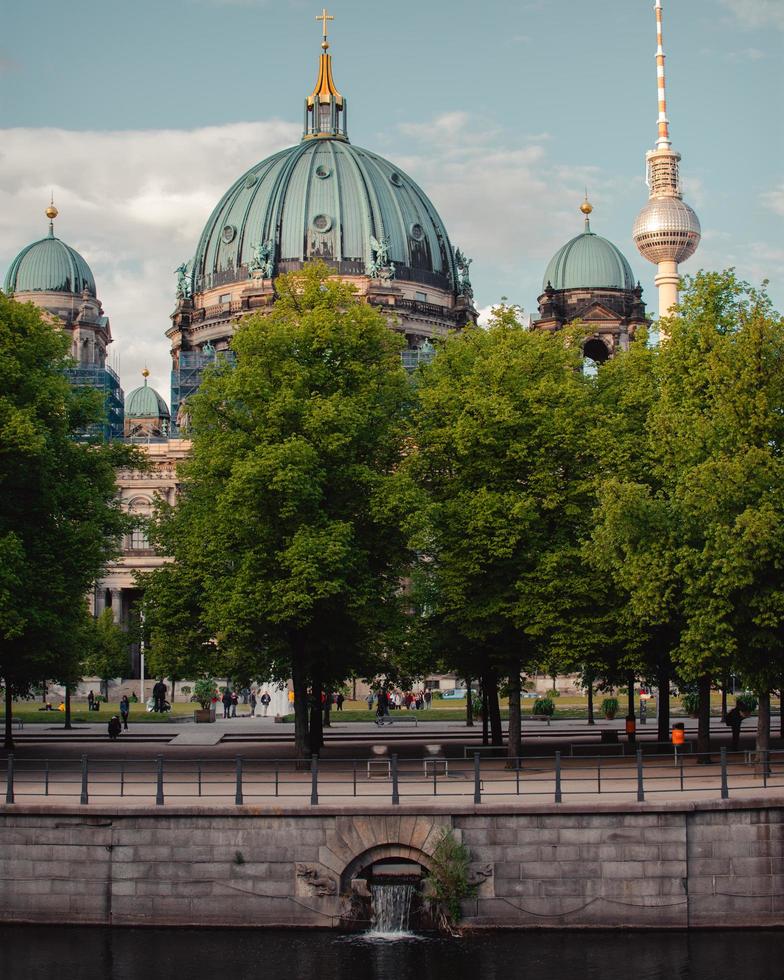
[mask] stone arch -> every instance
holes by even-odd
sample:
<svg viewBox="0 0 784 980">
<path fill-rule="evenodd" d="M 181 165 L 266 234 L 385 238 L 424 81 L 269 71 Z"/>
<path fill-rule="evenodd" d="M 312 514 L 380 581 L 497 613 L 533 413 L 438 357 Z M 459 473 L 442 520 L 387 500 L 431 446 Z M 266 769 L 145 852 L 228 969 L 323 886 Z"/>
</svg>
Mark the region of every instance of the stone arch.
<svg viewBox="0 0 784 980">
<path fill-rule="evenodd" d="M 340 880 L 340 891 L 344 894 L 351 890 L 351 882 L 363 871 L 380 861 L 394 859 L 417 864 L 429 872 L 432 867 L 432 857 L 421 849 L 397 844 L 381 844 L 372 847 L 357 856 L 345 867 Z"/>
<path fill-rule="evenodd" d="M 443 830 L 452 828 L 452 820 L 449 814 L 418 815 L 357 814 L 336 816 L 334 828 L 328 832 L 326 842 L 319 850 L 319 866 L 323 874 L 334 876 L 344 892 L 350 890 L 350 882 L 358 871 L 383 858 L 397 858 L 414 861 L 427 869 L 431 866 L 433 853 Z M 456 838 L 460 838 L 460 831 L 454 831 Z"/>
<path fill-rule="evenodd" d="M 604 339 L 595 336 L 586 340 L 583 349 L 584 357 L 591 359 L 597 364 L 601 364 L 607 361 L 611 355 L 611 351 Z"/>
</svg>

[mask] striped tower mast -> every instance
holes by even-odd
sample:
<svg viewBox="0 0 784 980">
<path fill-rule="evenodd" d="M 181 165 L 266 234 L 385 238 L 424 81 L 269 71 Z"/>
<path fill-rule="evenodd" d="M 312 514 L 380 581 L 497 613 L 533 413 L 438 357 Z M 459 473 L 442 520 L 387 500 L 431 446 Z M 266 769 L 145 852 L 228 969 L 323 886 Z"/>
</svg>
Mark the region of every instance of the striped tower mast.
<svg viewBox="0 0 784 980">
<path fill-rule="evenodd" d="M 658 135 L 654 149 L 646 153 L 647 184 L 649 188 L 649 201 L 638 215 L 633 227 L 633 238 L 636 246 L 644 258 L 658 266 L 655 281 L 659 297 L 659 318 L 666 317 L 678 302 L 679 273 L 678 264 L 693 255 L 699 244 L 701 236 L 700 224 L 696 214 L 682 199 L 679 177 L 680 154 L 672 149 L 667 112 L 662 20 L 662 0 L 656 0 L 657 47 L 656 54 L 658 99 Z"/>
</svg>

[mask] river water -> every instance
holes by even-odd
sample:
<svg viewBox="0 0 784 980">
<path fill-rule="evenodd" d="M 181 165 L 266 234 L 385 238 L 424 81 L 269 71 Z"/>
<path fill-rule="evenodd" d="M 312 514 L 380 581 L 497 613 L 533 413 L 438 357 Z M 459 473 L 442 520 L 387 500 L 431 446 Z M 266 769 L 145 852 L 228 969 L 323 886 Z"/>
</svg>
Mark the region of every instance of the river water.
<svg viewBox="0 0 784 980">
<path fill-rule="evenodd" d="M 503 932 L 462 939 L 408 938 L 385 941 L 325 932 L 223 930 L 117 929 L 30 926 L 24 927 L 0 926 L 0 976 L 5 980 L 33 980 L 42 976 L 71 980 L 172 980 L 213 975 L 236 980 L 255 978 L 278 980 L 443 980 L 516 980 L 519 976 L 553 980 L 607 980 L 616 976 L 636 980 L 781 980 L 784 975 L 784 932 L 731 932 L 653 933 Z"/>
</svg>

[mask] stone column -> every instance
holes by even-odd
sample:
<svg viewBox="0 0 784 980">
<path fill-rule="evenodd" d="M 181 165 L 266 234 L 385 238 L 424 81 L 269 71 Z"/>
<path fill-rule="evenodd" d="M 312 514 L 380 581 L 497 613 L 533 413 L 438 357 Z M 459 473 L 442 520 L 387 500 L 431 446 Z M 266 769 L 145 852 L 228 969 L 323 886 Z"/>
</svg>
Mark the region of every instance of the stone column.
<svg viewBox="0 0 784 980">
<path fill-rule="evenodd" d="M 122 589 L 111 589 L 112 609 L 114 622 L 119 624 L 121 620 L 121 615 Z"/>
</svg>

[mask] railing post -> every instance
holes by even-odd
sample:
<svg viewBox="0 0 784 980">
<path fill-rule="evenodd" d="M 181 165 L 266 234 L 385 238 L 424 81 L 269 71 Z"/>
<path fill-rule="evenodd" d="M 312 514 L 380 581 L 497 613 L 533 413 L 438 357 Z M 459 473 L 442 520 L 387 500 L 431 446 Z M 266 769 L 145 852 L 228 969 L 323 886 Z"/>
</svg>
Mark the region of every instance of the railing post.
<svg viewBox="0 0 784 980">
<path fill-rule="evenodd" d="M 158 754 L 157 759 L 156 786 L 156 805 L 164 805 L 163 772 L 163 756 Z"/>
<path fill-rule="evenodd" d="M 124 764 L 124 760 L 121 760 L 120 769 L 120 796 L 124 798 L 124 786 L 125 782 L 124 778 L 125 774 Z"/>
<path fill-rule="evenodd" d="M 311 764 L 311 796 L 310 801 L 311 805 L 318 805 L 319 801 L 318 794 L 318 755 L 312 755 Z"/>
<path fill-rule="evenodd" d="M 236 761 L 236 775 L 235 798 L 235 805 L 243 805 L 243 765 L 241 756 L 237 756 Z"/>
<path fill-rule="evenodd" d="M 476 752 L 474 754 L 474 804 L 481 804 L 481 760 L 480 753 Z"/>
<path fill-rule="evenodd" d="M 198 792 L 198 796 L 201 797 L 202 795 L 202 762 L 199 758 L 197 761 L 197 774 Z"/>
<path fill-rule="evenodd" d="M 391 757 L 391 763 L 390 767 L 391 771 L 392 789 L 392 804 L 397 805 L 400 803 L 398 777 L 398 756 L 394 752 Z"/>
<path fill-rule="evenodd" d="M 638 746 L 636 754 L 637 772 L 637 802 L 645 802 L 643 769 L 642 754 L 642 749 Z"/>
<path fill-rule="evenodd" d="M 7 759 L 6 790 L 6 803 L 14 803 L 14 786 L 15 758 L 13 752 L 9 752 Z"/>
<path fill-rule="evenodd" d="M 726 746 L 722 746 L 720 750 L 721 772 L 721 799 L 728 799 L 729 795 L 728 787 L 727 754 Z"/>
<path fill-rule="evenodd" d="M 555 757 L 555 796 L 554 800 L 557 804 L 562 802 L 561 771 L 561 752 L 556 750 Z"/>
<path fill-rule="evenodd" d="M 45 762 L 45 795 L 48 796 L 49 794 L 49 762 L 48 758 Z"/>
<path fill-rule="evenodd" d="M 88 760 L 86 755 L 81 755 L 81 789 L 80 804 L 89 804 L 88 785 Z"/>
<path fill-rule="evenodd" d="M 769 771 L 769 754 L 767 749 L 763 749 L 762 752 L 763 778 L 763 787 L 767 788 L 768 777 Z"/>
<path fill-rule="evenodd" d="M 353 797 L 356 798 L 357 794 L 357 760 L 353 760 Z"/>
<path fill-rule="evenodd" d="M 602 791 L 601 786 L 601 755 L 597 759 L 597 786 L 598 794 L 600 795 Z"/>
</svg>

